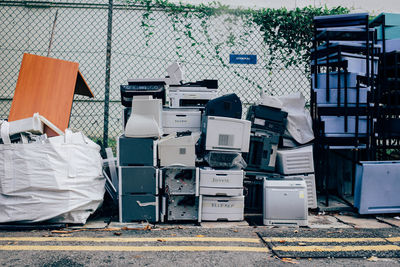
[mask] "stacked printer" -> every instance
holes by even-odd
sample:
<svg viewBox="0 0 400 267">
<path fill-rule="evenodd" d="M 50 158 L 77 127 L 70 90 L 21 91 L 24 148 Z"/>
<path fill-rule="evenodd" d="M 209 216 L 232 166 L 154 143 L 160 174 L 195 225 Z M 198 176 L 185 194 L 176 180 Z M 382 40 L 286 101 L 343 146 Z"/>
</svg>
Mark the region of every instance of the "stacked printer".
<svg viewBox="0 0 400 267">
<path fill-rule="evenodd" d="M 294 148 L 280 148 L 277 152 L 276 171 L 283 176 L 284 179 L 288 179 L 299 178 L 305 181 L 307 194 L 306 193 L 307 204 L 308 208 L 315 209 L 317 208 L 316 186 L 315 183 L 314 162 L 313 157 L 313 145 L 306 145 Z"/>
<path fill-rule="evenodd" d="M 308 208 L 316 208 L 316 195 L 312 145 L 300 146 L 295 142 L 291 140 L 286 127 L 288 113 L 276 107 L 264 105 L 254 105 L 249 108 L 247 118 L 252 122 L 251 131 L 250 148 L 245 157 L 247 162 L 245 185 L 248 190 L 246 200 L 247 213 L 258 214 L 263 213 L 263 221 L 265 225 L 287 225 L 306 226 L 308 222 Z M 291 146 L 291 148 L 283 148 L 286 146 Z M 312 199 L 308 200 L 309 195 Z"/>
<path fill-rule="evenodd" d="M 159 170 L 157 167 L 157 140 L 161 135 L 160 127 L 161 123 L 162 100 L 153 98 L 147 95 L 141 96 L 138 95 L 133 97 L 131 106 L 125 107 L 124 114 L 128 108 L 131 113 L 126 123 L 124 134 L 118 138 L 117 147 L 117 159 L 119 175 L 119 183 L 118 187 L 119 201 L 119 218 L 120 222 L 140 221 L 158 222 L 159 218 Z"/>
<path fill-rule="evenodd" d="M 242 158 L 242 153 L 248 152 L 249 148 L 250 130 L 250 121 L 241 119 L 242 113 L 242 105 L 239 97 L 235 94 L 229 94 L 212 100 L 208 102 L 205 108 L 202 120 L 201 135 L 197 148 L 198 155 L 204 159 L 204 165 L 200 170 L 200 181 L 199 185 L 200 199 L 199 221 L 240 221 L 244 219 L 244 207 L 243 184 L 244 173 L 243 168 L 245 164 Z"/>
<path fill-rule="evenodd" d="M 162 116 L 163 118 L 163 128 L 164 134 L 169 134 L 159 140 L 158 145 L 159 164 L 161 168 L 160 187 L 162 194 L 161 221 L 175 222 L 180 221 L 198 221 L 199 217 L 199 168 L 196 167 L 197 155 L 196 157 L 195 145 L 200 137 L 201 117 L 203 111 L 206 104 L 217 96 L 218 80 L 203 80 L 197 82 L 169 84 L 168 96 L 169 102 L 169 107 L 164 107 Z"/>
<path fill-rule="evenodd" d="M 247 190 L 246 200 L 246 213 L 259 214 L 263 212 L 263 185 L 265 177 L 277 177 L 275 173 L 276 157 L 279 142 L 286 129 L 287 113 L 278 108 L 262 105 L 253 105 L 248 108 L 247 118 L 251 123 L 251 132 L 249 148 L 249 152 L 244 154 L 244 157 L 247 164 L 246 171 L 246 175 L 244 183 Z"/>
<path fill-rule="evenodd" d="M 161 221 L 197 221 L 199 212 L 199 170 L 196 166 L 196 155 L 195 146 L 200 136 L 202 110 L 208 101 L 216 97 L 218 85 L 217 80 L 205 80 L 193 83 L 182 84 L 183 74 L 180 65 L 176 63 L 167 68 L 168 77 L 159 79 L 128 79 L 128 85 L 121 85 L 121 101 L 124 107 L 122 114 L 124 134 L 118 138 L 117 152 L 119 175 L 119 217 L 121 222 L 140 221 L 156 222 Z"/>
</svg>

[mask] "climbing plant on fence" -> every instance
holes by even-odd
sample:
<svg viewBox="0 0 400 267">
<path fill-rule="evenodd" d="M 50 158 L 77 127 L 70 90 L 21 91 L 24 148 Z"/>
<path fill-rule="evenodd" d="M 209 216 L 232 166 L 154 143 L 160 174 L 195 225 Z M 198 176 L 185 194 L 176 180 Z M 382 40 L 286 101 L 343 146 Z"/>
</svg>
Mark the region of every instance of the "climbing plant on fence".
<svg viewBox="0 0 400 267">
<path fill-rule="evenodd" d="M 229 68 L 229 66 L 220 55 L 221 48 L 245 44 L 253 31 L 257 30 L 262 33 L 264 42 L 264 55 L 267 60 L 264 66 L 268 71 L 276 67 L 286 67 L 308 63 L 312 41 L 312 20 L 314 16 L 342 14 L 349 13 L 349 9 L 342 7 L 329 8 L 325 7 L 307 7 L 290 10 L 284 8 L 276 9 L 264 8 L 260 9 L 242 8 L 234 8 L 215 2 L 208 4 L 195 5 L 179 3 L 173 3 L 163 0 L 125 0 L 126 5 L 142 5 L 145 10 L 142 17 L 142 28 L 146 38 L 150 39 L 153 35 L 152 14 L 154 10 L 162 10 L 168 14 L 174 31 L 180 35 L 177 39 L 186 38 L 191 41 L 191 46 L 211 45 L 214 49 L 211 53 L 213 57 L 219 61 L 222 66 Z M 228 27 L 228 31 L 219 33 L 218 39 L 210 37 L 209 30 L 211 21 L 211 17 L 224 16 L 224 22 Z M 199 31 L 204 35 L 206 41 L 198 40 L 193 33 L 194 30 Z M 193 19 L 201 20 L 200 29 L 194 29 L 192 23 Z M 176 45 L 176 53 L 180 58 L 182 46 Z M 196 49 L 196 53 L 204 57 L 210 55 L 203 55 L 200 49 Z M 237 31 L 239 23 L 242 30 Z M 239 76 L 238 72 L 234 73 Z"/>
</svg>

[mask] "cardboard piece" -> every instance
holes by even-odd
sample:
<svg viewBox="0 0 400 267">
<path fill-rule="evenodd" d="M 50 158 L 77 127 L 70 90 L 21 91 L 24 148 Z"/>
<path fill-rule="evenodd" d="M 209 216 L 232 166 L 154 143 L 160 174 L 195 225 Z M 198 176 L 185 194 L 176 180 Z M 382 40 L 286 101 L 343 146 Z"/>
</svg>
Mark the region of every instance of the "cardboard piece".
<svg viewBox="0 0 400 267">
<path fill-rule="evenodd" d="M 8 119 L 10 121 L 14 121 L 31 117 L 37 112 L 46 118 L 62 131 L 68 128 L 74 93 L 86 96 L 93 97 L 93 94 L 83 77 L 78 68 L 79 63 L 29 54 L 24 54 L 21 65 L 18 79 Z M 49 136 L 59 135 L 49 128 L 45 126 L 45 133 Z"/>
</svg>

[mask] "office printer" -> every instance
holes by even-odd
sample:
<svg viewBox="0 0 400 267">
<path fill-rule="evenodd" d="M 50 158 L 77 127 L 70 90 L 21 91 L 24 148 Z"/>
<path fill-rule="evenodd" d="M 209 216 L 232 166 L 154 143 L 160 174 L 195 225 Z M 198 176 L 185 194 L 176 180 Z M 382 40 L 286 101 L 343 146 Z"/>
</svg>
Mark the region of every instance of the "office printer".
<svg viewBox="0 0 400 267">
<path fill-rule="evenodd" d="M 208 101 L 217 97 L 218 81 L 216 80 L 206 80 L 201 81 L 186 83 L 179 85 L 169 85 L 169 91 L 168 96 L 170 100 L 170 108 L 204 108 Z"/>
<path fill-rule="evenodd" d="M 155 99 L 162 99 L 162 104 L 165 105 L 166 99 L 166 85 L 181 85 L 184 75 L 183 71 L 179 63 L 174 63 L 167 68 L 167 73 L 168 75 L 164 78 L 155 78 L 133 79 L 128 79 L 128 85 L 120 85 L 121 98 L 121 102 L 124 107 L 130 108 L 132 103 L 132 98 L 135 96 L 147 95 L 151 95 Z"/>
</svg>

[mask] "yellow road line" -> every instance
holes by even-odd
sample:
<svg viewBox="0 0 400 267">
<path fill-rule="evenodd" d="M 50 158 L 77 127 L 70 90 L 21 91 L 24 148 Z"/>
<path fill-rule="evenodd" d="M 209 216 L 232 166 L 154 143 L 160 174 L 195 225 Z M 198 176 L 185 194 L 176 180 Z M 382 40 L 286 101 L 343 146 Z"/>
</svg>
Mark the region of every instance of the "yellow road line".
<svg viewBox="0 0 400 267">
<path fill-rule="evenodd" d="M 328 243 L 329 242 L 341 243 L 346 242 L 384 242 L 388 241 L 384 238 L 303 238 L 299 237 L 299 238 L 278 237 L 272 237 L 274 238 L 262 238 L 267 242 L 310 242 L 308 243 L 324 242 Z"/>
<path fill-rule="evenodd" d="M 388 240 L 390 242 L 400 242 L 400 237 L 390 237 L 385 239 Z"/>
<path fill-rule="evenodd" d="M 306 252 L 339 252 L 344 251 L 342 252 L 351 251 L 400 251 L 400 247 L 395 245 L 379 245 L 377 246 L 281 246 L 273 247 L 273 250 L 282 251 Z"/>
<path fill-rule="evenodd" d="M 260 243 L 260 239 L 256 238 L 243 238 L 221 237 L 146 237 L 132 238 L 106 237 L 102 238 L 82 237 L 0 237 L 0 241 L 13 241 L 48 242 L 54 241 L 71 242 L 119 242 L 123 243 L 128 242 L 157 242 L 161 241 L 176 242 L 232 242 L 255 243 Z"/>
<path fill-rule="evenodd" d="M 0 252 L 5 250 L 10 251 L 107 251 L 130 252 L 141 252 L 170 251 L 185 251 L 189 252 L 208 251 L 217 251 L 240 252 L 269 252 L 268 248 L 264 247 L 260 247 L 220 246 L 52 246 L 12 245 L 5 245 L 0 247 Z"/>
</svg>

